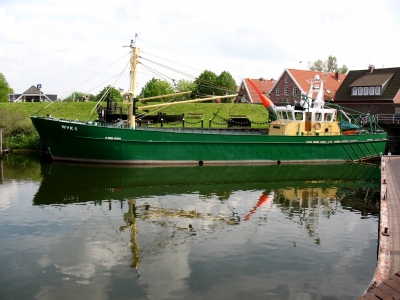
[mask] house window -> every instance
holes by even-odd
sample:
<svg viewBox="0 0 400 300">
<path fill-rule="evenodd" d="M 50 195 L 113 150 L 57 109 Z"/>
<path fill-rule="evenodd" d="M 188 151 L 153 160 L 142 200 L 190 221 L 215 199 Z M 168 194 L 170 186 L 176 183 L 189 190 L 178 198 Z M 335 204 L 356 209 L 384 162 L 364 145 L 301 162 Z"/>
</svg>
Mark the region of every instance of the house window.
<svg viewBox="0 0 400 300">
<path fill-rule="evenodd" d="M 280 94 L 280 88 L 276 88 L 276 95 L 279 96 Z"/>
<path fill-rule="evenodd" d="M 288 79 L 290 78 L 286 77 L 285 78 L 285 83 L 288 83 L 289 80 Z"/>
<path fill-rule="evenodd" d="M 374 87 L 369 87 L 369 95 L 374 95 Z"/>
<path fill-rule="evenodd" d="M 369 87 L 364 87 L 364 95 L 368 95 Z"/>
<path fill-rule="evenodd" d="M 353 87 L 352 90 L 352 95 L 357 95 L 357 87 Z"/>
<path fill-rule="evenodd" d="M 363 95 L 363 87 L 358 87 L 358 95 Z"/>
<path fill-rule="evenodd" d="M 375 89 L 375 95 L 380 95 L 381 91 L 380 86 L 376 86 Z"/>
<path fill-rule="evenodd" d="M 288 95 L 288 88 L 284 88 L 284 95 Z"/>
<path fill-rule="evenodd" d="M 298 89 L 299 88 L 295 87 L 293 89 L 293 95 L 297 95 L 298 93 Z"/>
</svg>

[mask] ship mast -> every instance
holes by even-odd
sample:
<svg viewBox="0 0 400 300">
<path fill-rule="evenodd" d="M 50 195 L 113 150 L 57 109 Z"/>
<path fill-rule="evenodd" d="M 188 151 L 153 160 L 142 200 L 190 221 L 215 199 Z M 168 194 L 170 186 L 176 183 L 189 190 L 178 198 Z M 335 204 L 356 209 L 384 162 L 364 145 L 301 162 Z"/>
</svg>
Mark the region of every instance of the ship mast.
<svg viewBox="0 0 400 300">
<path fill-rule="evenodd" d="M 128 109 L 129 123 L 130 127 L 134 129 L 136 125 L 135 116 L 135 110 L 134 112 L 135 103 L 134 103 L 137 93 L 136 94 L 137 81 L 136 83 L 137 73 L 138 57 L 140 50 L 140 48 L 136 47 L 136 39 L 138 35 L 139 34 L 135 34 L 135 41 L 132 40 L 130 45 L 131 51 L 131 61 L 130 82 L 130 89 L 129 93 L 130 95 Z"/>
</svg>

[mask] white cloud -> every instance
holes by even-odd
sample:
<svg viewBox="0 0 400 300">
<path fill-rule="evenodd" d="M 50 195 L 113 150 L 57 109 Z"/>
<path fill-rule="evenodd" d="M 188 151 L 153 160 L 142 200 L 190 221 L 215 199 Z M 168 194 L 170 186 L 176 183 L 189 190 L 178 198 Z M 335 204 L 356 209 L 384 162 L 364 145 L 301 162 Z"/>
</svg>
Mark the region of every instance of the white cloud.
<svg viewBox="0 0 400 300">
<path fill-rule="evenodd" d="M 127 62 L 120 61 L 105 71 L 100 79 L 77 86 L 128 52 L 123 46 L 128 44 L 135 34 L 140 32 L 138 44 L 143 51 L 195 68 L 184 71 L 196 76 L 206 69 L 211 70 L 218 74 L 225 70 L 231 73 L 239 84 L 241 77 L 277 77 L 286 68 L 307 69 L 307 62 L 326 58 L 330 55 L 335 55 L 340 65 L 345 64 L 351 69 L 366 69 L 370 63 L 378 67 L 400 67 L 399 44 L 396 38 L 400 25 L 396 17 L 399 13 L 399 1 L 339 1 L 327 3 L 315 0 L 299 1 L 288 0 L 276 2 L 250 0 L 246 1 L 215 1 L 207 0 L 196 2 L 179 0 L 163 1 L 121 0 L 117 4 L 106 1 L 66 1 L 58 0 L 33 2 L 27 1 L 3 1 L 0 10 L 0 59 L 1 71 L 17 94 L 40 82 L 45 92 L 66 96 L 73 90 L 86 92 L 97 86 L 91 93 L 95 93 L 114 81 L 105 82 L 109 78 L 119 74 Z M 139 86 L 143 86 L 151 77 L 141 68 Z M 128 75 L 124 72 L 123 79 L 115 85 L 126 89 Z"/>
</svg>

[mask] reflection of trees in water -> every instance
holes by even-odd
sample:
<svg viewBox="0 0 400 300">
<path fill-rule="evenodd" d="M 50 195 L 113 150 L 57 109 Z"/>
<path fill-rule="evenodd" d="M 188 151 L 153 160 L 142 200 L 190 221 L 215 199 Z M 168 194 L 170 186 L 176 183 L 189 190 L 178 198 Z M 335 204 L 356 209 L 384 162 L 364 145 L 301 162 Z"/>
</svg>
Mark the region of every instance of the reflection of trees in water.
<svg viewBox="0 0 400 300">
<path fill-rule="evenodd" d="M 228 226 L 237 225 L 249 220 L 259 209 L 263 212 L 256 217 L 259 222 L 266 222 L 269 209 L 273 206 L 278 208 L 288 220 L 297 224 L 307 232 L 308 236 L 313 237 L 316 244 L 320 244 L 320 238 L 318 234 L 319 218 L 328 218 L 344 210 L 359 211 L 362 217 L 373 215 L 377 216 L 379 212 L 379 188 L 375 187 L 323 188 L 311 187 L 309 188 L 299 188 L 277 189 L 263 192 L 257 202 L 253 203 L 252 207 L 247 207 L 247 213 L 243 216 L 235 212 L 235 208 L 230 206 L 228 202 L 231 192 L 222 192 L 218 194 L 200 195 L 203 200 L 217 197 L 222 205 L 213 210 L 209 210 L 206 205 L 201 208 L 185 209 L 172 206 L 168 207 L 156 202 L 146 202 L 138 204 L 132 199 L 128 200 L 129 206 L 128 210 L 124 215 L 125 226 L 121 226 L 119 230 L 130 230 L 132 258 L 131 267 L 138 269 L 141 254 L 154 255 L 167 250 L 178 250 L 183 247 L 209 239 L 217 238 L 219 234 L 225 234 Z M 137 221 L 143 221 L 164 229 L 144 233 L 146 242 L 139 248 L 137 238 L 138 234 Z"/>
<path fill-rule="evenodd" d="M 379 200 L 380 190 L 376 187 L 354 187 L 341 189 L 335 188 L 331 188 L 283 189 L 277 190 L 274 200 L 274 204 L 278 204 L 278 206 L 287 219 L 298 224 L 304 228 L 310 237 L 316 237 L 315 243 L 319 244 L 320 240 L 318 236 L 318 221 L 321 216 L 329 219 L 333 215 L 337 214 L 341 210 L 346 209 L 352 211 L 360 211 L 362 218 L 379 215 Z"/>
</svg>

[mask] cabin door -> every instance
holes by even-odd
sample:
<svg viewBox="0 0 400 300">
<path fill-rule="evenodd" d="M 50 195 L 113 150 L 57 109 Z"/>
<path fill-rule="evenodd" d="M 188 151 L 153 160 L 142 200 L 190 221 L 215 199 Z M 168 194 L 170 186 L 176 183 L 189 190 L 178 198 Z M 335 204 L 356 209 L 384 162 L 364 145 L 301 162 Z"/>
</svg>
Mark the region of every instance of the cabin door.
<svg viewBox="0 0 400 300">
<path fill-rule="evenodd" d="M 311 131 L 311 112 L 307 112 L 306 115 L 305 125 L 305 129 L 303 130 L 307 131 Z"/>
</svg>

